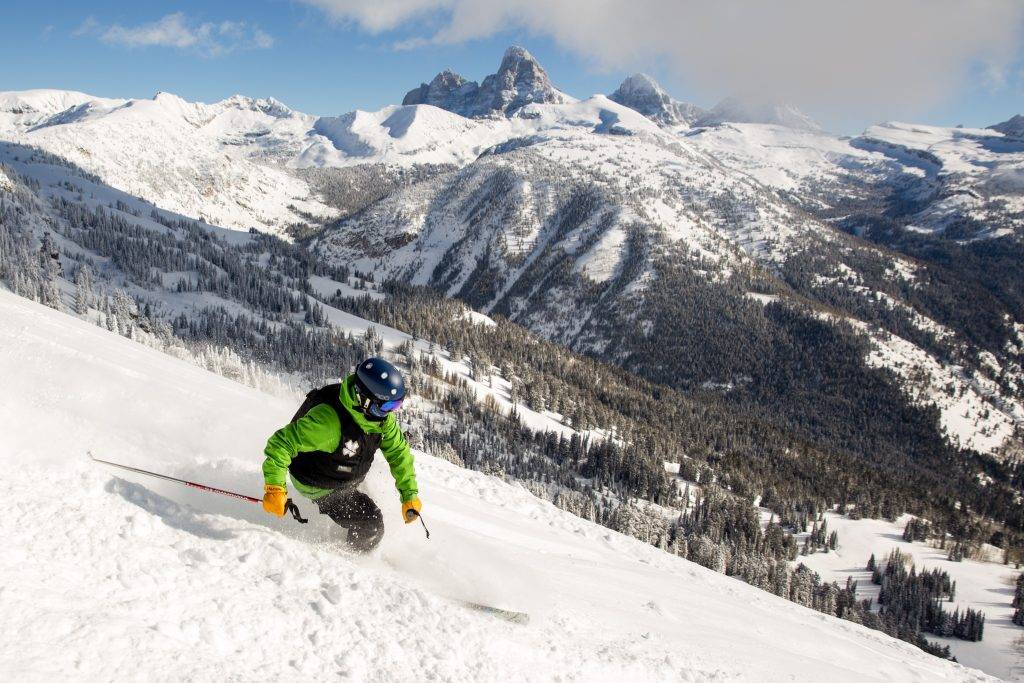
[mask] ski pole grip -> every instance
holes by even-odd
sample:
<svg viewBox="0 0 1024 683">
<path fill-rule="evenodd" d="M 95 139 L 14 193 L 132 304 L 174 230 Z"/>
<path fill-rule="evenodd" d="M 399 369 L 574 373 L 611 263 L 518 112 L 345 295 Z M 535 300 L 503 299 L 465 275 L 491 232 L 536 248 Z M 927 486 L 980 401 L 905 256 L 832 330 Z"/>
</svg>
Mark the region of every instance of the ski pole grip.
<svg viewBox="0 0 1024 683">
<path fill-rule="evenodd" d="M 303 524 L 307 523 L 308 519 L 302 517 L 299 509 L 292 499 L 288 498 L 285 505 L 285 510 L 290 513 L 296 521 Z"/>
</svg>

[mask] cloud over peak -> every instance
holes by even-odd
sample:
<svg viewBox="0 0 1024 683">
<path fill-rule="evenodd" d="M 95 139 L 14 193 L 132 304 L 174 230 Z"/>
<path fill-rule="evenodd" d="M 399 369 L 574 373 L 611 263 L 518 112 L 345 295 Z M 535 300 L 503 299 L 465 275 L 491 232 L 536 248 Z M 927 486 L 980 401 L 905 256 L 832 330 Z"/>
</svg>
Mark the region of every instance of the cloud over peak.
<svg viewBox="0 0 1024 683">
<path fill-rule="evenodd" d="M 676 77 L 705 96 L 734 92 L 794 101 L 802 105 L 835 110 L 872 110 L 898 103 L 909 109 L 928 107 L 958 94 L 978 74 L 999 73 L 1020 61 L 1024 33 L 1024 4 L 1018 0 L 713 0 L 604 0 L 584 3 L 576 0 L 345 0 L 301 0 L 327 12 L 330 16 L 376 34 L 400 28 L 415 35 L 402 41 L 402 47 L 470 41 L 511 30 L 522 30 L 549 38 L 598 66 L 619 71 L 640 69 L 653 62 L 668 66 Z"/>
</svg>

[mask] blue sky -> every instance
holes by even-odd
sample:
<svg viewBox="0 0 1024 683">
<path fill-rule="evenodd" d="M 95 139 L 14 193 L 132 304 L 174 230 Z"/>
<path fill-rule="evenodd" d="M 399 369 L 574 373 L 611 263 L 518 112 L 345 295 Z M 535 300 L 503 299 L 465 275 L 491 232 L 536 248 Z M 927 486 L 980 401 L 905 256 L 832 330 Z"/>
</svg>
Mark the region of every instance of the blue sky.
<svg viewBox="0 0 1024 683">
<path fill-rule="evenodd" d="M 558 87 L 578 97 L 611 92 L 626 74 L 642 69 L 657 78 L 675 97 L 706 106 L 754 81 L 769 82 L 833 130 L 852 133 L 875 121 L 897 118 L 940 124 L 988 125 L 1024 111 L 1024 64 L 1020 44 L 1024 15 L 1006 14 L 1022 24 L 1000 36 L 1002 53 L 986 52 L 994 39 L 924 56 L 911 45 L 896 52 L 879 54 L 876 65 L 862 53 L 831 52 L 809 43 L 790 56 L 786 37 L 760 46 L 761 33 L 742 34 L 757 18 L 722 29 L 721 16 L 705 16 L 707 32 L 723 31 L 734 45 L 731 52 L 711 35 L 706 48 L 689 38 L 690 52 L 676 50 L 674 40 L 652 32 L 663 15 L 668 20 L 678 4 L 648 3 L 634 27 L 623 25 L 620 41 L 614 19 L 606 26 L 595 20 L 580 35 L 571 13 L 551 14 L 568 0 L 494 2 L 504 13 L 488 18 L 466 9 L 473 22 L 460 16 L 462 0 L 378 0 L 364 5 L 354 0 L 269 0 L 248 2 L 120 3 L 115 2 L 17 3 L 5 7 L 0 50 L 0 91 L 43 87 L 73 89 L 108 97 L 149 97 L 163 89 L 190 100 L 215 101 L 231 95 L 272 96 L 303 112 L 332 115 L 356 108 L 371 109 L 400 101 L 405 92 L 448 66 L 474 80 L 494 71 L 506 46 L 520 43 L 536 55 Z M 926 27 L 934 40 L 959 41 L 955 22 Z M 888 65 L 912 61 L 914 70 L 891 77 Z M 958 81 L 947 75 L 958 68 L 965 74 Z M 779 58 L 765 67 L 765 53 Z"/>
</svg>

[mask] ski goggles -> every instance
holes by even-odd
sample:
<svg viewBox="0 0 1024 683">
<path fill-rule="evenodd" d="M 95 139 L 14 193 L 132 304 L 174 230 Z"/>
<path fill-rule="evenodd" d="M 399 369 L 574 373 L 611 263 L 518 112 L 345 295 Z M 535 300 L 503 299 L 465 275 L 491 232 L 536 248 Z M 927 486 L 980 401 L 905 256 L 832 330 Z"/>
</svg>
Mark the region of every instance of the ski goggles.
<svg viewBox="0 0 1024 683">
<path fill-rule="evenodd" d="M 381 402 L 371 401 L 367 409 L 370 414 L 378 418 L 384 418 L 390 413 L 402 407 L 404 399 L 397 399 Z"/>
<path fill-rule="evenodd" d="M 375 405 L 381 412 L 386 413 L 392 412 L 401 408 L 405 399 L 399 399 L 395 400 L 391 400 Z"/>
</svg>

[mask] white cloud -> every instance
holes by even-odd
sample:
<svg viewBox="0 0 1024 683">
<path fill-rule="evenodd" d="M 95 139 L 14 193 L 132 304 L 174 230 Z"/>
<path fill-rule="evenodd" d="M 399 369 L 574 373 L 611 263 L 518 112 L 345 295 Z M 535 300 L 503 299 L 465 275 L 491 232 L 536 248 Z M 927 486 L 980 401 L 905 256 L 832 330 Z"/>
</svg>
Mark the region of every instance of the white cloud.
<svg viewBox="0 0 1024 683">
<path fill-rule="evenodd" d="M 271 48 L 275 42 L 271 36 L 257 26 L 241 21 L 201 22 L 192 21 L 181 11 L 164 16 L 156 21 L 128 27 L 118 24 L 103 26 L 92 17 L 87 18 L 80 27 L 74 31 L 74 35 L 97 35 L 100 40 L 106 43 L 131 48 L 156 47 L 167 47 L 196 53 L 208 57 L 215 57 L 242 50 Z"/>
<path fill-rule="evenodd" d="M 486 37 L 508 30 L 524 30 L 550 39 L 599 66 L 623 72 L 655 63 L 667 65 L 678 78 L 700 93 L 736 92 L 795 101 L 802 105 L 831 110 L 873 112 L 898 102 L 905 108 L 924 108 L 956 95 L 983 63 L 995 72 L 1019 59 L 1024 30 L 1024 1 L 1009 0 L 487 0 L 301 0 L 322 9 L 335 18 L 376 34 L 398 28 L 415 35 L 399 44 L 406 49 L 425 43 L 457 43 Z M 418 27 L 439 25 L 437 31 Z"/>
<path fill-rule="evenodd" d="M 986 87 L 991 91 L 996 92 L 1000 91 L 1007 87 L 1010 79 L 1010 66 L 1006 64 L 1002 64 L 990 62 L 985 62 L 981 68 L 981 78 Z"/>
<path fill-rule="evenodd" d="M 99 24 L 94 16 L 89 16 L 76 28 L 72 32 L 72 36 L 78 36 L 87 35 L 93 33 L 99 29 Z"/>
</svg>

